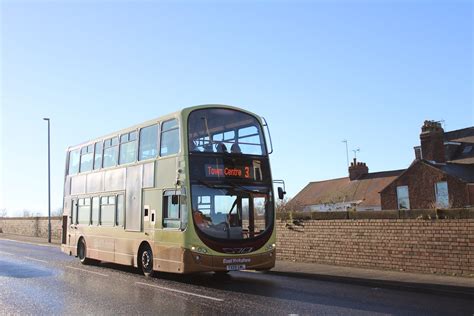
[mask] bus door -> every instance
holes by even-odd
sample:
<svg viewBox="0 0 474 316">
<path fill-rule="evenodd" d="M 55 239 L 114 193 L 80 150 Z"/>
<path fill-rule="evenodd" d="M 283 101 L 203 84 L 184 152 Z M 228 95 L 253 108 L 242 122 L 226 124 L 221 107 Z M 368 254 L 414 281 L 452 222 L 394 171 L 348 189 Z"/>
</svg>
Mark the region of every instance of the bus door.
<svg viewBox="0 0 474 316">
<path fill-rule="evenodd" d="M 61 243 L 63 244 L 67 244 L 67 233 L 68 217 L 67 215 L 63 215 L 62 218 L 62 239 Z"/>
</svg>

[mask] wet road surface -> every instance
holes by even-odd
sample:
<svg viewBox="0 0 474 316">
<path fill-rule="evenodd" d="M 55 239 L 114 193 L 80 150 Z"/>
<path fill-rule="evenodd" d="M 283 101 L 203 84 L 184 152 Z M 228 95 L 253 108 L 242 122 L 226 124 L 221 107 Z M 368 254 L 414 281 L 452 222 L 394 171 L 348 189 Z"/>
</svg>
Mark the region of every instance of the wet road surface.
<svg viewBox="0 0 474 316">
<path fill-rule="evenodd" d="M 474 303 L 466 298 L 447 297 L 440 295 L 375 288 L 357 285 L 248 272 L 233 272 L 225 276 L 216 276 L 212 272 L 188 276 L 161 273 L 156 278 L 148 279 L 141 275 L 133 268 L 103 263 L 87 266 L 81 265 L 77 259 L 62 253 L 58 247 L 29 244 L 0 239 L 0 314 L 10 313 L 21 314 L 157 314 L 174 315 L 178 314 L 275 315 L 297 314 L 302 315 L 328 314 L 335 315 L 368 315 L 386 314 L 409 315 L 474 315 Z"/>
</svg>

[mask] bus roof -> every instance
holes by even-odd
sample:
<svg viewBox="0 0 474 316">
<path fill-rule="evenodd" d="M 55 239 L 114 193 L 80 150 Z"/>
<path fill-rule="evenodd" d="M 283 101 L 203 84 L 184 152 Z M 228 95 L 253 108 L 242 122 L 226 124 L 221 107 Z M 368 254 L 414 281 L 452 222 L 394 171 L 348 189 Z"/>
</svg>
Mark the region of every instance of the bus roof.
<svg viewBox="0 0 474 316">
<path fill-rule="evenodd" d="M 137 124 L 110 133 L 81 143 L 73 146 L 69 146 L 67 149 L 68 152 L 74 150 L 79 149 L 85 146 L 93 144 L 98 141 L 106 139 L 144 127 L 168 120 L 174 118 L 180 118 L 184 114 L 186 115 L 197 109 L 209 108 L 213 108 L 215 107 L 232 109 L 247 113 L 255 117 L 260 121 L 261 121 L 259 116 L 251 112 L 238 107 L 228 105 L 220 104 L 204 104 L 183 108 L 178 111 L 159 117 Z"/>
</svg>

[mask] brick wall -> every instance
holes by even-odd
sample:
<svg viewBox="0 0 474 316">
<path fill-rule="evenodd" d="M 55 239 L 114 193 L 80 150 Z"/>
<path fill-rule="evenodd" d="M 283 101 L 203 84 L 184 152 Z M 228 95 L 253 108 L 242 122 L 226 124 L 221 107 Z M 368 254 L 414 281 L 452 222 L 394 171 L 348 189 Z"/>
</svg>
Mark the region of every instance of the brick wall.
<svg viewBox="0 0 474 316">
<path fill-rule="evenodd" d="M 474 275 L 474 221 L 472 210 L 450 214 L 461 215 L 464 219 L 329 219 L 321 220 L 300 218 L 307 218 L 308 213 L 299 213 L 306 216 L 293 215 L 291 221 L 288 217 L 282 216 L 276 221 L 277 235 L 277 259 L 304 262 L 310 262 L 334 265 L 350 266 L 413 272 L 465 275 Z M 0 231 L 6 233 L 47 238 L 47 217 L 34 217 L 32 218 L 0 218 Z M 52 217 L 52 238 L 57 240 L 61 239 L 61 217 Z M 378 215 L 393 216 L 396 212 L 353 212 L 359 216 Z M 332 214 L 316 212 L 312 215 Z M 431 214 L 428 218 L 435 218 Z"/>
<path fill-rule="evenodd" d="M 0 232 L 19 235 L 37 237 L 48 238 L 48 217 L 19 217 L 17 218 L 0 218 Z M 62 229 L 62 217 L 51 217 L 51 233 L 52 239 L 59 240 L 61 239 Z"/>
<path fill-rule="evenodd" d="M 467 184 L 454 177 L 444 173 L 438 169 L 422 161 L 417 161 L 404 173 L 381 191 L 381 208 L 384 210 L 398 209 L 396 187 L 399 186 L 408 186 L 410 206 L 411 209 L 421 209 L 434 208 L 436 203 L 435 190 L 435 183 L 442 181 L 447 181 L 448 187 L 450 207 L 461 208 L 470 205 L 468 189 Z"/>
<path fill-rule="evenodd" d="M 334 265 L 350 266 L 394 270 L 400 271 L 462 275 L 466 276 L 474 274 L 474 219 L 454 219 L 432 220 L 402 219 L 367 219 L 363 220 L 303 220 L 295 223 L 305 226 L 294 225 L 293 221 L 285 220 L 277 220 L 277 258 L 285 260 L 292 260 L 300 262 L 310 262 Z"/>
</svg>

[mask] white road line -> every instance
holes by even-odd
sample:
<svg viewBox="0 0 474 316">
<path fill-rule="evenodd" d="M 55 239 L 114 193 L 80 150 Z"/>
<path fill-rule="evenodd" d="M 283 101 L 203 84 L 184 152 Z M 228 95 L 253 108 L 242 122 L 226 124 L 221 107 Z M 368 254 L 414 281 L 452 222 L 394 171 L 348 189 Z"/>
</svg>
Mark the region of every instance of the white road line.
<svg viewBox="0 0 474 316">
<path fill-rule="evenodd" d="M 45 247 L 60 247 L 60 245 L 56 244 L 43 244 L 31 242 L 15 240 L 13 239 L 4 238 L 0 238 L 0 240 L 4 240 L 14 242 L 20 243 L 33 245 Z"/>
<path fill-rule="evenodd" d="M 9 255 L 16 256 L 15 254 L 7 252 L 1 251 L 0 252 L 0 253 Z"/>
<path fill-rule="evenodd" d="M 141 285 L 157 288 L 163 290 L 179 293 L 189 295 L 207 299 L 221 302 L 223 299 L 207 296 L 193 293 L 179 290 L 166 287 L 158 286 L 140 282 L 136 282 L 136 284 Z"/>
<path fill-rule="evenodd" d="M 69 266 L 66 266 L 66 268 L 77 270 L 90 273 L 106 277 L 108 277 L 108 275 L 96 272 L 83 269 L 73 267 Z"/>
<path fill-rule="evenodd" d="M 27 259 L 36 261 L 44 263 L 50 263 L 47 261 L 38 259 L 30 257 L 24 256 L 22 257 Z"/>
</svg>

